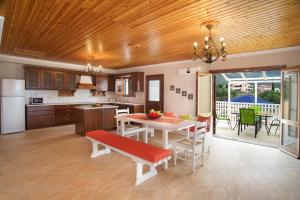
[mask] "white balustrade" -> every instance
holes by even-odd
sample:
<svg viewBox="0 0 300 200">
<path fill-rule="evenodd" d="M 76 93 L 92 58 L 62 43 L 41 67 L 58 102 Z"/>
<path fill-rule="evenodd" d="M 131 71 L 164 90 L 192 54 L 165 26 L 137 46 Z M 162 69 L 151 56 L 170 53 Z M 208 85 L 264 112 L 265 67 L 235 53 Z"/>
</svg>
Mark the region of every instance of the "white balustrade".
<svg viewBox="0 0 300 200">
<path fill-rule="evenodd" d="M 234 113 L 238 113 L 240 108 L 247 108 L 254 105 L 261 106 L 262 110 L 262 112 L 275 117 L 279 117 L 280 111 L 280 104 L 270 104 L 256 103 L 258 104 L 252 103 L 233 102 L 217 101 L 216 102 L 216 114 L 219 115 L 223 116 L 225 115 L 229 117 L 233 120 L 235 120 L 235 115 L 231 114 Z"/>
</svg>

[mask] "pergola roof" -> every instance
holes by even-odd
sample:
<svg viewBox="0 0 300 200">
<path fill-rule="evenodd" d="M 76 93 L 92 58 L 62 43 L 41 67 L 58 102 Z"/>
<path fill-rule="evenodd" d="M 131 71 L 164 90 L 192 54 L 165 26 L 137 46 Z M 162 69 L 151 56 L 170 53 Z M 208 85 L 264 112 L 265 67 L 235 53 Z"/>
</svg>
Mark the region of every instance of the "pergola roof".
<svg viewBox="0 0 300 200">
<path fill-rule="evenodd" d="M 280 82 L 281 78 L 280 70 L 273 70 L 271 71 L 265 71 L 245 72 L 225 73 L 218 74 L 216 75 L 217 83 L 220 84 L 230 82 L 242 82 L 255 83 L 255 82 L 259 83 L 263 83 Z"/>
</svg>

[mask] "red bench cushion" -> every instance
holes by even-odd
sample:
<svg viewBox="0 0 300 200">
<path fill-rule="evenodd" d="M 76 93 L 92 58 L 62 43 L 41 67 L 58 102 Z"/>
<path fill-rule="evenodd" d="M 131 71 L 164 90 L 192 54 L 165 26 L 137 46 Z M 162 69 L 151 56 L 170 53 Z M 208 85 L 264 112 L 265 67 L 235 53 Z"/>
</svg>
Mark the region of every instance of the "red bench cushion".
<svg viewBox="0 0 300 200">
<path fill-rule="evenodd" d="M 135 156 L 154 163 L 163 159 L 170 156 L 171 154 L 170 150 L 166 150 L 152 145 L 137 141 L 134 140 L 126 137 L 121 136 L 102 130 L 96 130 L 98 131 L 94 131 L 88 132 L 87 131 L 86 136 L 101 142 L 110 146 L 118 149 Z"/>
</svg>

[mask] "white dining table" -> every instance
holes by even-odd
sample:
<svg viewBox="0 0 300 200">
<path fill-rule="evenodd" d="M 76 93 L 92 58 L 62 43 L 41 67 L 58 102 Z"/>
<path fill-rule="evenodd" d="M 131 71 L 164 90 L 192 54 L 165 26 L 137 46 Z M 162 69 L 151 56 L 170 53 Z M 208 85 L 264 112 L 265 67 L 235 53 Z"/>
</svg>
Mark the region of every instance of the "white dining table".
<svg viewBox="0 0 300 200">
<path fill-rule="evenodd" d="M 147 144 L 148 140 L 148 129 L 149 127 L 153 128 L 157 130 L 161 130 L 163 134 L 162 135 L 162 147 L 165 149 L 170 149 L 171 147 L 168 140 L 169 140 L 169 133 L 172 131 L 178 131 L 185 130 L 187 131 L 187 135 L 189 135 L 189 128 L 193 127 L 198 122 L 187 120 L 182 120 L 178 119 L 177 123 L 160 122 L 163 120 L 159 120 L 161 121 L 146 119 L 148 118 L 142 119 L 144 118 L 142 117 L 147 115 L 143 113 L 135 113 L 133 114 L 118 116 L 115 117 L 121 122 L 121 131 L 123 132 L 125 129 L 125 123 L 130 122 L 134 122 L 138 123 L 143 124 L 147 131 L 145 132 L 144 139 Z M 163 117 L 161 118 L 168 118 L 172 120 L 175 118 Z M 141 117 L 141 119 L 137 118 L 136 119 L 136 115 Z M 134 114 L 135 117 L 133 117 Z M 168 121 L 168 119 L 165 120 Z"/>
</svg>

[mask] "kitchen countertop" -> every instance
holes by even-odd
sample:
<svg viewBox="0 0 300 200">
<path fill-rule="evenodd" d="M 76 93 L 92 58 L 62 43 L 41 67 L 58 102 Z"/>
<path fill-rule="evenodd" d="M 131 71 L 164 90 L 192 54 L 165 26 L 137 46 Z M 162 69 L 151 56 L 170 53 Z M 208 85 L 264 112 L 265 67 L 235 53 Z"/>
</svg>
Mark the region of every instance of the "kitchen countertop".
<svg viewBox="0 0 300 200">
<path fill-rule="evenodd" d="M 72 102 L 68 103 L 52 103 L 36 104 L 26 104 L 26 106 L 47 106 L 64 105 L 90 105 L 95 104 L 98 102 Z M 123 102 L 100 102 L 98 103 L 104 104 L 118 104 L 131 105 L 135 106 L 136 105 L 144 105 L 142 104 L 135 103 Z"/>
<path fill-rule="evenodd" d="M 99 109 L 107 109 L 116 108 L 114 109 L 118 108 L 118 106 L 108 105 L 103 105 L 98 107 L 94 107 L 89 105 L 84 105 L 86 106 L 76 106 L 75 108 L 84 110 Z"/>
</svg>

